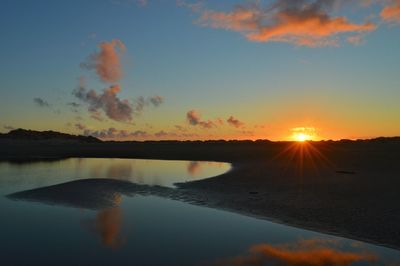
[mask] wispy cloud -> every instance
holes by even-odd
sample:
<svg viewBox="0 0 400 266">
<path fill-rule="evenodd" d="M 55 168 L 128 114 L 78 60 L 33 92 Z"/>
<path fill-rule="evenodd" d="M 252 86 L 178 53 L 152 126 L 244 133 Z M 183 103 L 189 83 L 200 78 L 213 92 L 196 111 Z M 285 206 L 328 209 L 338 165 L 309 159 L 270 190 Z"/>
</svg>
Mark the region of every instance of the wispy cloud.
<svg viewBox="0 0 400 266">
<path fill-rule="evenodd" d="M 71 102 L 67 103 L 67 105 L 72 107 L 76 108 L 80 107 L 80 104 L 74 102 Z"/>
<path fill-rule="evenodd" d="M 186 117 L 188 123 L 193 126 L 200 126 L 206 129 L 209 129 L 217 126 L 216 123 L 210 120 L 202 120 L 201 117 L 200 113 L 196 110 L 191 110 L 187 112 Z"/>
<path fill-rule="evenodd" d="M 156 107 L 157 107 L 163 103 L 164 102 L 164 98 L 162 96 L 156 95 L 151 97 L 150 97 L 149 101 Z"/>
<path fill-rule="evenodd" d="M 50 104 L 45 100 L 41 98 L 37 97 L 38 98 L 34 98 L 33 100 L 36 105 L 40 107 L 50 107 Z"/>
<path fill-rule="evenodd" d="M 83 130 L 84 135 L 88 136 L 92 136 L 97 138 L 106 139 L 123 139 L 128 138 L 131 136 L 135 136 L 131 134 L 135 132 L 131 132 L 124 130 L 119 130 L 115 128 L 111 127 L 107 129 L 97 130 L 92 130 L 85 128 Z"/>
<path fill-rule="evenodd" d="M 264 6 L 258 1 L 236 6 L 230 11 L 218 11 L 205 8 L 201 5 L 189 6 L 191 9 L 200 14 L 200 18 L 196 22 L 203 26 L 234 31 L 243 34 L 248 40 L 258 42 L 284 42 L 293 44 L 297 46 L 319 47 L 324 46 L 335 46 L 339 45 L 342 34 L 357 34 L 369 32 L 375 30 L 377 26 L 371 22 L 356 23 L 350 21 L 346 16 L 333 16 L 330 13 L 336 3 L 343 1 L 335 0 L 301 0 L 297 1 L 287 0 L 277 0 L 268 6 Z"/>
<path fill-rule="evenodd" d="M 14 130 L 15 128 L 15 127 L 8 125 L 3 125 L 3 128 L 7 130 Z"/>
<path fill-rule="evenodd" d="M 145 131 L 140 130 L 132 131 L 125 130 L 121 130 L 111 127 L 107 129 L 97 130 L 93 130 L 89 129 L 86 125 L 80 123 L 76 123 L 75 126 L 76 129 L 83 132 L 84 135 L 88 136 L 92 136 L 97 138 L 106 139 L 126 139 L 130 138 L 137 139 L 137 138 L 142 139 L 150 137 L 150 134 Z"/>
<path fill-rule="evenodd" d="M 245 123 L 232 116 L 230 116 L 227 120 L 227 122 L 228 124 L 237 128 L 245 127 L 243 126 L 246 124 L 243 124 Z"/>
<path fill-rule="evenodd" d="M 218 127 L 224 125 L 224 120 L 221 118 L 217 118 L 213 120 L 203 120 L 199 111 L 195 110 L 191 110 L 186 113 L 186 119 L 189 125 L 195 126 L 199 126 L 205 129 L 209 129 Z M 227 124 L 236 128 L 244 128 L 246 124 L 233 116 L 230 116 L 230 117 L 226 119 Z"/>
<path fill-rule="evenodd" d="M 161 96 L 155 95 L 155 96 L 144 98 L 146 97 L 140 96 L 135 99 L 135 104 L 134 109 L 136 114 L 140 115 L 142 113 L 146 106 L 153 105 L 154 107 L 158 107 L 159 106 L 164 102 L 164 98 Z"/>
<path fill-rule="evenodd" d="M 169 140 L 184 139 L 189 139 L 194 137 L 198 137 L 198 135 L 193 133 L 181 132 L 168 131 L 162 130 L 152 133 L 142 130 L 135 130 L 133 131 L 117 129 L 112 127 L 105 129 L 97 130 L 93 130 L 84 125 L 80 123 L 76 123 L 75 128 L 83 134 L 87 136 L 91 136 L 102 139 L 107 140 L 164 140 L 171 139 Z"/>
<path fill-rule="evenodd" d="M 91 118 L 93 119 L 101 122 L 105 120 L 105 119 L 102 114 L 101 112 L 97 111 L 92 111 L 90 115 Z"/>
<path fill-rule="evenodd" d="M 167 131 L 162 130 L 157 132 L 152 136 L 155 139 L 163 140 L 167 140 L 188 139 L 196 137 L 198 137 L 198 135 L 194 133 L 179 132 Z"/>
</svg>

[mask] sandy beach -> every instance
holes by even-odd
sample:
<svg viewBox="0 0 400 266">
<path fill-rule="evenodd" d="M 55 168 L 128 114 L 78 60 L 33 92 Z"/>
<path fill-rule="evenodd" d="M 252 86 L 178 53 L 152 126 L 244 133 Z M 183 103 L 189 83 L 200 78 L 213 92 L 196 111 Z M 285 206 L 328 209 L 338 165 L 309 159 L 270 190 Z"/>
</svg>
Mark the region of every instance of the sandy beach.
<svg viewBox="0 0 400 266">
<path fill-rule="evenodd" d="M 96 185 L 108 189 L 97 198 L 85 198 L 83 203 L 94 208 L 93 201 L 108 202 L 104 197 L 114 190 L 123 193 L 150 194 L 177 199 L 196 204 L 237 212 L 299 227 L 342 236 L 400 249 L 400 192 L 400 168 L 399 161 L 400 144 L 397 140 L 322 142 L 302 143 L 280 142 L 116 142 L 90 143 L 54 141 L 12 141 L 2 139 L 1 145 L 0 159 L 17 163 L 24 163 L 37 160 L 50 160 L 75 157 L 130 158 L 231 162 L 233 167 L 231 171 L 219 176 L 203 180 L 179 184 L 177 189 L 141 186 L 117 182 L 105 183 L 101 180 L 75 181 L 67 187 L 83 189 Z M 49 190 L 17 195 L 21 198 L 39 197 L 57 193 L 57 187 Z"/>
</svg>

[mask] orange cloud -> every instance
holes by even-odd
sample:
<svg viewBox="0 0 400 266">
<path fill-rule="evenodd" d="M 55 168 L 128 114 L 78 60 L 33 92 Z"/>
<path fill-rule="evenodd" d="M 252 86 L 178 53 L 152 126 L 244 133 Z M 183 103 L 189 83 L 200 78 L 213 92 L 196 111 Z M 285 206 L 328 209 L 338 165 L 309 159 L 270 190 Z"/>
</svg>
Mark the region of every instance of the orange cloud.
<svg viewBox="0 0 400 266">
<path fill-rule="evenodd" d="M 268 262 L 268 265 L 291 266 L 329 266 L 331 265 L 346 266 L 356 262 L 368 262 L 372 263 L 376 261 L 376 256 L 367 252 L 341 251 L 333 247 L 335 243 L 318 239 L 314 240 L 302 240 L 292 244 L 273 246 L 275 245 L 265 244 L 255 245 L 250 247 L 248 255 L 239 256 L 224 260 L 218 261 L 215 265 L 232 265 L 239 266 L 244 265 L 248 266 L 255 265 L 264 265 Z"/>
<path fill-rule="evenodd" d="M 100 42 L 99 47 L 100 51 L 90 55 L 87 61 L 81 64 L 81 67 L 88 69 L 95 69 L 98 76 L 103 82 L 112 83 L 116 82 L 122 77 L 123 73 L 120 61 L 120 55 L 124 52 L 126 48 L 122 41 L 116 39 L 109 42 Z"/>
<path fill-rule="evenodd" d="M 383 20 L 387 22 L 391 22 L 400 23 L 400 0 L 395 0 L 391 2 L 391 4 L 385 7 L 384 8 L 381 12 L 380 15 Z"/>
<path fill-rule="evenodd" d="M 347 33 L 363 33 L 375 30 L 377 26 L 370 22 L 367 22 L 359 24 L 351 22 L 345 17 L 341 16 L 337 17 L 330 16 L 328 12 L 335 1 L 329 0 L 311 1 L 301 0 L 297 1 L 283 0 L 277 0 L 271 6 L 263 7 L 258 3 L 244 6 L 238 6 L 229 12 L 220 12 L 212 10 L 200 9 L 201 16 L 198 22 L 202 25 L 216 28 L 220 28 L 240 32 L 250 41 L 265 42 L 285 42 L 300 46 L 307 46 L 311 47 L 324 46 L 333 46 L 338 45 L 339 35 Z"/>
</svg>

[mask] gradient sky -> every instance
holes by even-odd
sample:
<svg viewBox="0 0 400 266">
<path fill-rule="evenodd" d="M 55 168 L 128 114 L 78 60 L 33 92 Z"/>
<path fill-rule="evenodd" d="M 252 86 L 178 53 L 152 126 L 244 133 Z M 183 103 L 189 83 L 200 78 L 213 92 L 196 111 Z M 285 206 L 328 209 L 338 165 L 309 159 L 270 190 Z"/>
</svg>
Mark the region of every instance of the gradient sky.
<svg viewBox="0 0 400 266">
<path fill-rule="evenodd" d="M 0 126 L 2 132 L 19 127 L 37 130 L 54 130 L 76 134 L 89 134 L 105 138 L 120 139 L 256 139 L 287 140 L 298 132 L 305 132 L 315 139 L 363 138 L 400 135 L 400 0 L 351 1 L 337 0 L 206 1 L 146 0 L 44 1 L 3 0 L 0 9 L 0 31 L 2 38 L 0 53 Z M 123 76 L 105 80 L 96 71 L 104 44 L 121 62 L 117 70 L 123 72 Z M 116 103 L 122 105 L 123 109 L 109 110 Z M 96 91 L 96 97 L 88 97 L 90 90 Z M 76 95 L 80 87 L 84 96 Z"/>
</svg>

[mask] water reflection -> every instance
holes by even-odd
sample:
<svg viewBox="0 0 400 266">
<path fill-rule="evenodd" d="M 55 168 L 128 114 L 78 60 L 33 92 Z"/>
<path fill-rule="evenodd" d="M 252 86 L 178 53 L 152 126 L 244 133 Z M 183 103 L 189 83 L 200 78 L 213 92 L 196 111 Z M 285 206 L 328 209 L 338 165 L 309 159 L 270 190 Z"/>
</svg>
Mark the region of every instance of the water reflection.
<svg viewBox="0 0 400 266">
<path fill-rule="evenodd" d="M 230 164 L 226 163 L 200 162 L 153 160 L 129 159 L 90 158 L 75 158 L 71 159 L 42 161 L 34 161 L 13 163 L 4 161 L 0 163 L 0 172 L 4 173 L 3 181 L 17 186 L 23 185 L 27 188 L 31 188 L 49 185 L 85 178 L 103 178 L 114 179 L 155 186 L 175 187 L 174 183 L 179 183 L 197 180 L 222 174 L 230 169 Z M 29 187 L 30 182 L 34 185 Z M 31 178 L 26 179 L 27 175 Z M 13 177 L 9 177 L 12 173 Z"/>
<path fill-rule="evenodd" d="M 123 214 L 122 209 L 118 207 L 122 203 L 122 198 L 120 194 L 115 194 L 113 200 L 116 207 L 108 208 L 98 211 L 95 219 L 89 219 L 82 221 L 82 226 L 98 235 L 101 243 L 106 246 L 116 249 L 122 246 L 126 241 L 121 237 L 124 235 L 121 231 L 121 229 L 123 218 Z"/>
<path fill-rule="evenodd" d="M 196 176 L 202 173 L 203 169 L 207 167 L 212 168 L 218 169 L 219 168 L 225 168 L 223 167 L 227 164 L 219 162 L 217 162 L 195 161 L 189 161 L 187 165 L 187 172 L 191 177 Z"/>
<path fill-rule="evenodd" d="M 122 231 L 123 215 L 122 209 L 118 207 L 115 207 L 102 210 L 97 213 L 95 218 L 87 219 L 81 222 L 82 226 L 87 230 L 97 235 L 101 244 L 108 247 L 115 249 L 122 247 L 125 242 L 126 244 L 126 237 L 122 237 L 125 235 Z"/>
<path fill-rule="evenodd" d="M 349 249 L 343 250 L 339 240 L 314 238 L 315 239 L 302 240 L 292 243 L 276 245 L 266 244 L 260 244 L 251 246 L 248 250 L 247 254 L 220 260 L 211 265 L 226 265 L 247 266 L 260 265 L 283 266 L 331 266 L 335 265 L 340 266 L 349 266 L 358 263 L 364 263 L 364 265 L 375 265 L 378 259 L 376 255 L 368 251 L 360 248 L 352 250 Z"/>
<path fill-rule="evenodd" d="M 85 175 L 85 171 L 89 171 L 89 176 L 97 178 L 109 178 L 129 181 L 139 184 L 144 184 L 156 186 L 174 187 L 174 183 L 177 183 L 196 180 L 221 174 L 229 170 L 230 165 L 226 163 L 203 162 L 193 161 L 189 162 L 179 161 L 148 160 L 114 159 L 81 159 L 76 165 L 76 175 Z"/>
<path fill-rule="evenodd" d="M 121 236 L 122 212 L 120 208 L 113 208 L 111 209 L 107 209 L 102 211 L 97 214 L 96 219 L 96 228 L 98 232 L 101 239 L 101 242 L 105 245 L 113 248 L 117 248 L 122 245 L 123 242 Z"/>
<path fill-rule="evenodd" d="M 190 176 L 194 176 L 194 175 L 198 174 L 201 168 L 201 163 L 197 161 L 192 161 L 190 162 L 189 162 L 187 167 L 187 171 Z"/>
<path fill-rule="evenodd" d="M 162 162 L 158 164 L 145 160 L 138 161 L 111 159 L 71 159 L 51 164 L 33 164 L 22 171 L 17 167 L 0 166 L 0 189 L 3 195 L 21 190 L 8 198 L 47 203 L 47 205 L 21 201 L 17 203 L 0 196 L 0 206 L 2 213 L 0 224 L 2 231 L 1 259 L 2 265 L 70 265 L 76 263 L 84 265 L 110 265 L 119 264 L 152 265 L 195 265 L 205 261 L 215 265 L 300 265 L 305 266 L 346 265 L 399 265 L 389 263 L 400 256 L 398 251 L 370 245 L 277 224 L 215 209 L 196 206 L 178 201 L 165 199 L 175 194 L 177 199 L 182 199 L 179 189 L 138 185 L 125 180 L 116 180 L 120 176 L 137 175 L 137 170 L 143 173 L 145 182 L 148 176 L 153 177 L 158 175 L 160 179 L 172 182 L 177 175 L 187 180 L 188 166 L 193 165 L 199 169 L 198 175 L 204 176 L 210 166 L 220 174 L 227 166 L 223 164 L 202 162 Z M 94 179 L 92 173 L 96 167 L 100 178 Z M 300 236 L 308 240 L 296 241 Z M 19 179 L 15 184 L 9 181 Z M 367 250 L 373 251 L 378 257 Z M 71 257 L 75 262 L 68 261 Z M 115 168 L 109 167 L 115 163 Z"/>
<path fill-rule="evenodd" d="M 131 162 L 118 162 L 112 164 L 107 167 L 105 176 L 109 178 L 123 179 L 124 180 L 129 179 L 134 176 L 133 171 L 133 163 Z"/>
</svg>

